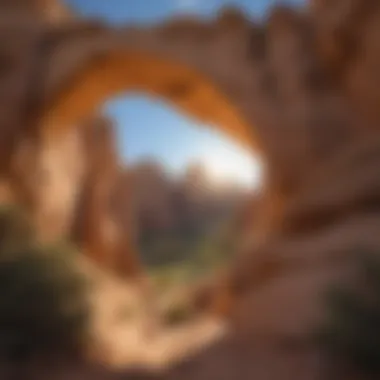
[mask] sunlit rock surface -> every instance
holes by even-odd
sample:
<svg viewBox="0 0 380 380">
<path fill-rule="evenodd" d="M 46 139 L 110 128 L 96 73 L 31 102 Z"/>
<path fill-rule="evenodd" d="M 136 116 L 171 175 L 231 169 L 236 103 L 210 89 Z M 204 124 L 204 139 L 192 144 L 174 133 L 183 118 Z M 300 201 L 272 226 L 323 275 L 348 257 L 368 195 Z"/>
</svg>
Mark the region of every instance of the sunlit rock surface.
<svg viewBox="0 0 380 380">
<path fill-rule="evenodd" d="M 24 157 L 48 157 L 64 172 L 62 160 L 49 151 L 28 149 L 36 141 L 65 143 L 65 138 L 108 98 L 123 91 L 138 89 L 162 96 L 201 120 L 212 123 L 238 141 L 263 153 L 268 172 L 255 244 L 245 258 L 241 258 L 223 283 L 222 296 L 230 306 L 225 309 L 232 323 L 230 334 L 184 362 L 168 370 L 164 377 L 171 379 L 221 380 L 226 379 L 304 380 L 325 378 L 323 365 L 307 335 L 324 311 L 319 298 L 330 281 L 338 281 L 354 266 L 350 252 L 358 246 L 379 249 L 379 151 L 379 51 L 380 3 L 374 0 L 315 1 L 304 13 L 283 9 L 276 9 L 262 26 L 231 13 L 210 21 L 180 20 L 149 28 L 127 28 L 114 30 L 78 20 L 63 23 L 53 31 L 48 23 L 13 11 L 12 19 L 0 20 L 1 77 L 0 100 L 1 114 L 2 176 L 10 180 L 15 198 L 22 198 L 38 214 L 33 182 L 24 181 L 26 164 L 40 161 Z M 71 185 L 63 186 L 62 196 L 68 203 L 72 196 Z M 62 210 L 62 206 L 46 196 L 46 207 Z"/>
</svg>

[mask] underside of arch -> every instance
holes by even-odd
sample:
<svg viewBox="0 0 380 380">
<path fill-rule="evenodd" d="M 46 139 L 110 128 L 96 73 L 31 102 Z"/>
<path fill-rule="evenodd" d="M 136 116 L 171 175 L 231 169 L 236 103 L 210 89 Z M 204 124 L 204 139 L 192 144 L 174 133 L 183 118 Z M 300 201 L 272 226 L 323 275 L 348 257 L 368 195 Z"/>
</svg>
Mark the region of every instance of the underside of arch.
<svg viewBox="0 0 380 380">
<path fill-rule="evenodd" d="M 137 91 L 161 97 L 170 102 L 189 115 L 202 122 L 213 126 L 247 148 L 253 148 L 256 144 L 252 135 L 252 130 L 237 107 L 207 78 L 197 71 L 184 65 L 147 54 L 127 51 L 128 52 L 111 52 L 105 56 L 90 59 L 84 66 L 72 73 L 62 88 L 58 89 L 51 100 L 45 113 L 43 122 L 50 130 L 76 124 L 98 109 L 102 104 L 110 98 L 129 91 Z"/>
</svg>

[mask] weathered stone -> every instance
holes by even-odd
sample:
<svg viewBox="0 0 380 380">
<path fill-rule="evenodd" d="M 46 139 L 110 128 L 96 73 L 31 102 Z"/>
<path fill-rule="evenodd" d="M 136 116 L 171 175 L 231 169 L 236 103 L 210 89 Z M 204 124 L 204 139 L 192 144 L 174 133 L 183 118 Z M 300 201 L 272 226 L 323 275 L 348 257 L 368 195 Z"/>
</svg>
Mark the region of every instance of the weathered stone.
<svg viewBox="0 0 380 380">
<path fill-rule="evenodd" d="M 326 378 L 314 347 L 308 339 L 308 332 L 324 311 L 318 298 L 329 283 L 340 279 L 354 264 L 348 252 L 359 245 L 379 250 L 379 142 L 378 138 L 380 101 L 378 36 L 380 32 L 380 4 L 374 0 L 315 1 L 314 6 L 303 13 L 281 8 L 275 11 L 262 26 L 252 24 L 243 28 L 236 28 L 236 15 L 209 22 L 191 21 L 174 23 L 169 27 L 123 29 L 93 28 L 79 22 L 75 26 L 62 23 L 51 31 L 46 22 L 35 20 L 26 25 L 16 18 L 12 28 L 5 22 L 0 25 L 5 34 L 18 33 L 22 48 L 15 45 L 14 61 L 6 58 L 9 51 L 4 40 L 0 47 L 4 61 L 2 95 L 12 88 L 16 89 L 7 104 L 4 96 L 1 130 L 5 137 L 12 130 L 33 132 L 47 146 L 38 155 L 45 163 L 50 156 L 63 169 L 50 144 L 54 141 L 64 144 L 64 138 L 108 98 L 126 90 L 137 89 L 161 95 L 197 118 L 215 124 L 223 131 L 252 149 L 260 149 L 268 168 L 268 181 L 264 190 L 260 228 L 254 249 L 233 268 L 220 293 L 234 326 L 229 336 L 168 373 L 168 379 L 237 379 L 300 380 Z M 109 182 L 94 187 L 90 203 L 96 204 L 88 215 L 92 231 L 99 231 L 100 241 L 92 242 L 98 261 L 104 262 L 102 232 L 108 229 L 98 223 L 106 202 Z M 24 106 L 30 86 L 25 77 L 41 67 L 49 67 L 37 77 L 42 88 L 33 99 L 32 114 L 26 114 Z M 40 202 L 34 202 L 34 210 L 42 224 L 46 222 L 41 211 L 53 207 L 61 212 L 63 208 L 48 197 Z M 51 40 L 43 55 L 36 54 L 39 44 L 47 35 Z M 18 153 L 26 147 L 13 144 L 10 153 Z M 71 203 L 72 193 L 64 190 L 65 202 Z M 4 153 L 2 162 L 5 169 L 9 156 Z M 57 231 L 64 231 L 63 225 L 57 225 Z"/>
</svg>

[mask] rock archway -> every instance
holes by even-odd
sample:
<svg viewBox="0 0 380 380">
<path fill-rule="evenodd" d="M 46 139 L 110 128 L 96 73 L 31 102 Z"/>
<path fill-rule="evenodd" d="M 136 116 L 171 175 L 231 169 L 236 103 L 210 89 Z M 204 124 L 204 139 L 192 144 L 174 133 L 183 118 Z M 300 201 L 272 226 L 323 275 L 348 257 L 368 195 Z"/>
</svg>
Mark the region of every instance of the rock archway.
<svg viewBox="0 0 380 380">
<path fill-rule="evenodd" d="M 292 104 L 286 105 L 279 99 L 272 98 L 276 77 L 268 74 L 266 66 L 256 58 L 260 57 L 265 30 L 246 18 L 243 14 L 233 10 L 226 10 L 213 20 L 204 21 L 187 18 L 168 21 L 161 25 L 149 27 L 110 28 L 105 26 L 68 17 L 66 12 L 62 18 L 47 15 L 48 23 L 44 18 L 25 21 L 25 14 L 20 14 L 16 7 L 12 15 L 16 21 L 19 16 L 20 49 L 5 49 L 5 54 L 16 55 L 15 59 L 25 63 L 12 66 L 6 76 L 10 86 L 25 78 L 17 95 L 21 107 L 25 107 L 25 95 L 33 87 L 31 92 L 32 104 L 26 104 L 34 112 L 25 116 L 26 120 L 17 120 L 26 113 L 16 111 L 15 121 L 11 117 L 9 123 L 24 125 L 34 119 L 40 137 L 42 132 L 44 144 L 55 144 L 67 130 L 81 122 L 101 105 L 109 97 L 125 91 L 138 89 L 164 97 L 190 114 L 218 128 L 249 148 L 259 150 L 266 162 L 268 181 L 267 201 L 264 214 L 268 222 L 260 221 L 263 228 L 277 219 L 276 214 L 281 213 L 283 201 L 308 174 L 312 165 L 316 164 L 317 159 L 315 132 L 311 127 L 291 120 L 313 118 L 309 104 L 312 96 L 307 78 L 301 75 L 290 80 L 282 97 L 286 98 L 287 92 L 293 92 L 293 102 L 305 97 L 303 106 L 295 111 Z M 296 22 L 299 16 L 291 15 L 285 10 L 277 13 L 270 21 L 269 33 L 284 29 L 282 40 L 274 52 L 274 70 L 282 82 L 292 64 L 288 56 L 288 52 L 298 53 L 292 34 L 293 27 L 308 29 Z M 301 61 L 300 74 L 307 70 L 310 77 L 318 74 L 318 67 L 312 67 L 313 62 Z M 8 34 L 16 33 L 14 25 L 10 28 L 4 24 Z M 278 126 L 277 119 L 284 119 L 289 126 Z M 8 97 L 2 105 L 5 109 L 12 109 L 7 105 Z M 317 94 L 324 102 L 325 94 Z"/>
<path fill-rule="evenodd" d="M 247 98 L 249 71 L 249 24 L 239 13 L 228 16 L 222 16 L 211 25 L 191 20 L 183 20 L 148 29 L 128 30 L 115 30 L 83 24 L 76 27 L 73 31 L 55 32 L 58 36 L 54 47 L 48 56 L 44 86 L 43 117 L 39 123 L 42 127 L 44 144 L 54 146 L 68 130 L 74 129 L 100 108 L 105 101 L 114 96 L 124 92 L 137 90 L 162 97 L 193 117 L 218 129 L 249 149 L 262 150 L 259 137 L 249 121 L 249 103 Z M 94 207 L 99 210 L 99 204 L 106 203 L 104 192 L 94 199 Z M 90 246 L 99 247 L 103 245 L 97 232 Z M 46 219 L 42 213 L 40 219 Z"/>
<path fill-rule="evenodd" d="M 68 130 L 75 128 L 94 112 L 107 98 L 129 90 L 142 90 L 164 97 L 190 114 L 218 128 L 249 148 L 259 150 L 267 165 L 267 188 L 260 225 L 264 232 L 274 229 L 289 199 L 293 198 L 301 186 L 311 181 L 313 169 L 321 166 L 352 132 L 353 117 L 346 115 L 337 84 L 328 81 L 326 62 L 318 58 L 315 46 L 310 43 L 309 25 L 301 14 L 284 9 L 274 12 L 266 25 L 257 25 L 235 10 L 225 10 L 214 19 L 205 21 L 188 18 L 172 20 L 160 25 L 149 27 L 112 28 L 96 23 L 73 18 L 65 12 L 62 18 L 46 13 L 44 17 L 26 19 L 18 7 L 13 8 L 8 4 L 5 10 L 13 17 L 13 25 L 3 23 L 4 36 L 19 36 L 18 42 L 10 48 L 4 44 L 3 55 L 20 64 L 4 65 L 4 95 L 11 89 L 12 96 L 5 97 L 2 105 L 5 130 L 21 128 L 24 137 L 28 131 L 37 136 L 42 151 L 56 151 L 54 147 Z M 341 119 L 350 120 L 347 125 Z"/>
<path fill-rule="evenodd" d="M 258 26 L 235 13 L 228 13 L 218 19 L 207 22 L 184 20 L 150 28 L 111 29 L 78 20 L 64 21 L 54 24 L 13 14 L 12 25 L 3 18 L 1 22 L 2 82 L 0 97 L 2 136 L 14 137 L 14 131 L 36 132 L 43 146 L 61 138 L 61 133 L 95 108 L 105 97 L 122 89 L 140 87 L 162 94 L 196 116 L 215 123 L 248 145 L 257 142 L 268 163 L 270 177 L 268 189 L 272 208 L 280 211 L 280 224 L 271 226 L 269 238 L 252 251 L 248 261 L 236 267 L 227 282 L 239 297 L 233 309 L 234 330 L 228 338 L 168 374 L 168 378 L 185 379 L 225 379 L 237 378 L 296 379 L 325 378 L 314 344 L 308 340 L 308 332 L 324 311 L 318 297 L 330 282 L 339 279 L 355 266 L 348 251 L 360 245 L 379 251 L 379 136 L 379 54 L 378 43 L 380 10 L 378 0 L 329 1 L 315 0 L 312 7 L 303 14 L 283 9 L 274 12 L 264 25 Z M 142 79 L 140 71 L 134 68 L 134 77 L 121 79 L 129 67 L 138 65 L 144 72 L 153 74 Z M 154 82 L 158 77 L 153 71 L 159 67 L 163 82 Z M 197 84 L 189 87 L 186 83 L 190 77 Z M 8 163 L 4 149 L 2 163 Z M 273 201 L 278 198 L 282 208 Z M 15 42 L 8 45 L 11 36 Z M 267 207 L 265 215 L 272 214 Z M 168 67 L 173 69 L 165 76 Z"/>
<path fill-rule="evenodd" d="M 264 231 L 277 222 L 288 197 L 293 197 L 301 185 L 310 181 L 311 172 L 332 155 L 336 145 L 346 144 L 343 140 L 352 138 L 354 117 L 343 115 L 346 104 L 336 83 L 330 82 L 325 60 L 319 58 L 316 46 L 308 43 L 311 38 L 307 21 L 298 13 L 283 9 L 273 13 L 266 26 L 256 24 L 237 11 L 226 10 L 213 20 L 204 21 L 188 18 L 172 20 L 160 25 L 149 27 L 131 27 L 114 29 L 91 22 L 60 22 L 42 38 L 49 41 L 43 61 L 44 68 L 41 93 L 42 117 L 39 122 L 48 140 L 59 136 L 59 132 L 79 123 L 98 108 L 108 98 L 126 91 L 140 90 L 163 97 L 193 116 L 216 127 L 250 149 L 258 150 L 264 157 L 267 169 L 266 205 L 264 214 L 266 221 L 260 221 Z M 346 126 L 342 127 L 341 118 L 349 120 Z M 264 47 L 268 42 L 270 49 Z"/>
<path fill-rule="evenodd" d="M 105 101 L 123 93 L 131 91 L 137 91 L 161 97 L 172 103 L 186 113 L 204 122 L 209 123 L 243 145 L 253 148 L 256 142 L 252 131 L 244 115 L 231 99 L 211 81 L 201 73 L 178 62 L 138 52 L 111 51 L 102 58 L 93 58 L 89 56 L 84 69 L 72 73 L 62 90 L 59 88 L 56 99 L 48 109 L 46 116 L 48 125 L 76 125 L 96 110 L 100 108 Z"/>
<path fill-rule="evenodd" d="M 259 100 L 254 92 L 255 70 L 251 63 L 251 48 L 253 24 L 238 12 L 230 10 L 222 13 L 215 20 L 203 21 L 188 18 L 170 21 L 162 25 L 146 28 L 113 29 L 89 23 L 80 23 L 76 25 L 60 24 L 51 34 L 52 47 L 44 60 L 46 71 L 43 79 L 42 118 L 39 122 L 45 134 L 45 144 L 52 144 L 67 130 L 78 125 L 101 106 L 107 99 L 123 92 L 137 90 L 163 97 L 190 115 L 217 128 L 247 148 L 258 152 L 268 160 L 271 177 L 287 172 L 281 169 L 288 164 L 282 139 L 274 135 L 272 128 L 256 126 L 257 114 L 251 105 Z M 276 201 L 282 190 L 271 187 L 261 224 L 266 229 L 264 217 L 271 221 L 273 213 L 280 208 Z"/>
</svg>

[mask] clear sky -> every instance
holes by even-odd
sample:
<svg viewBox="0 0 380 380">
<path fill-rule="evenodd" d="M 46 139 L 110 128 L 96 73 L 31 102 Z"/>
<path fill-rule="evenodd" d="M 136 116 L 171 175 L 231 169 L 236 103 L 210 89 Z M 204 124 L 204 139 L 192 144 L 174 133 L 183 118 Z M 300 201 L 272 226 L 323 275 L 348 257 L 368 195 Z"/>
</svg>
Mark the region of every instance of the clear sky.
<svg viewBox="0 0 380 380">
<path fill-rule="evenodd" d="M 201 160 L 212 173 L 221 179 L 230 179 L 245 184 L 255 184 L 260 176 L 260 167 L 256 159 L 236 146 L 227 138 L 208 128 L 204 128 L 195 121 L 190 119 L 162 99 L 150 98 L 142 94 L 129 93 L 125 96 L 110 100 L 105 106 L 105 111 L 115 120 L 118 131 L 118 141 L 121 154 L 129 163 L 148 157 L 160 159 L 172 172 L 180 172 L 187 163 L 194 160 Z M 212 17 L 222 6 L 233 5 L 242 9 L 252 17 L 261 17 L 268 8 L 280 1 L 270 0 L 237 0 L 233 1 L 223 0 L 66 0 L 64 1 L 85 16 L 98 18 L 104 20 L 113 25 L 136 23 L 143 24 L 158 22 L 173 15 L 190 12 L 205 17 Z M 295 5 L 301 5 L 304 0 L 289 0 L 280 2 Z"/>
</svg>

